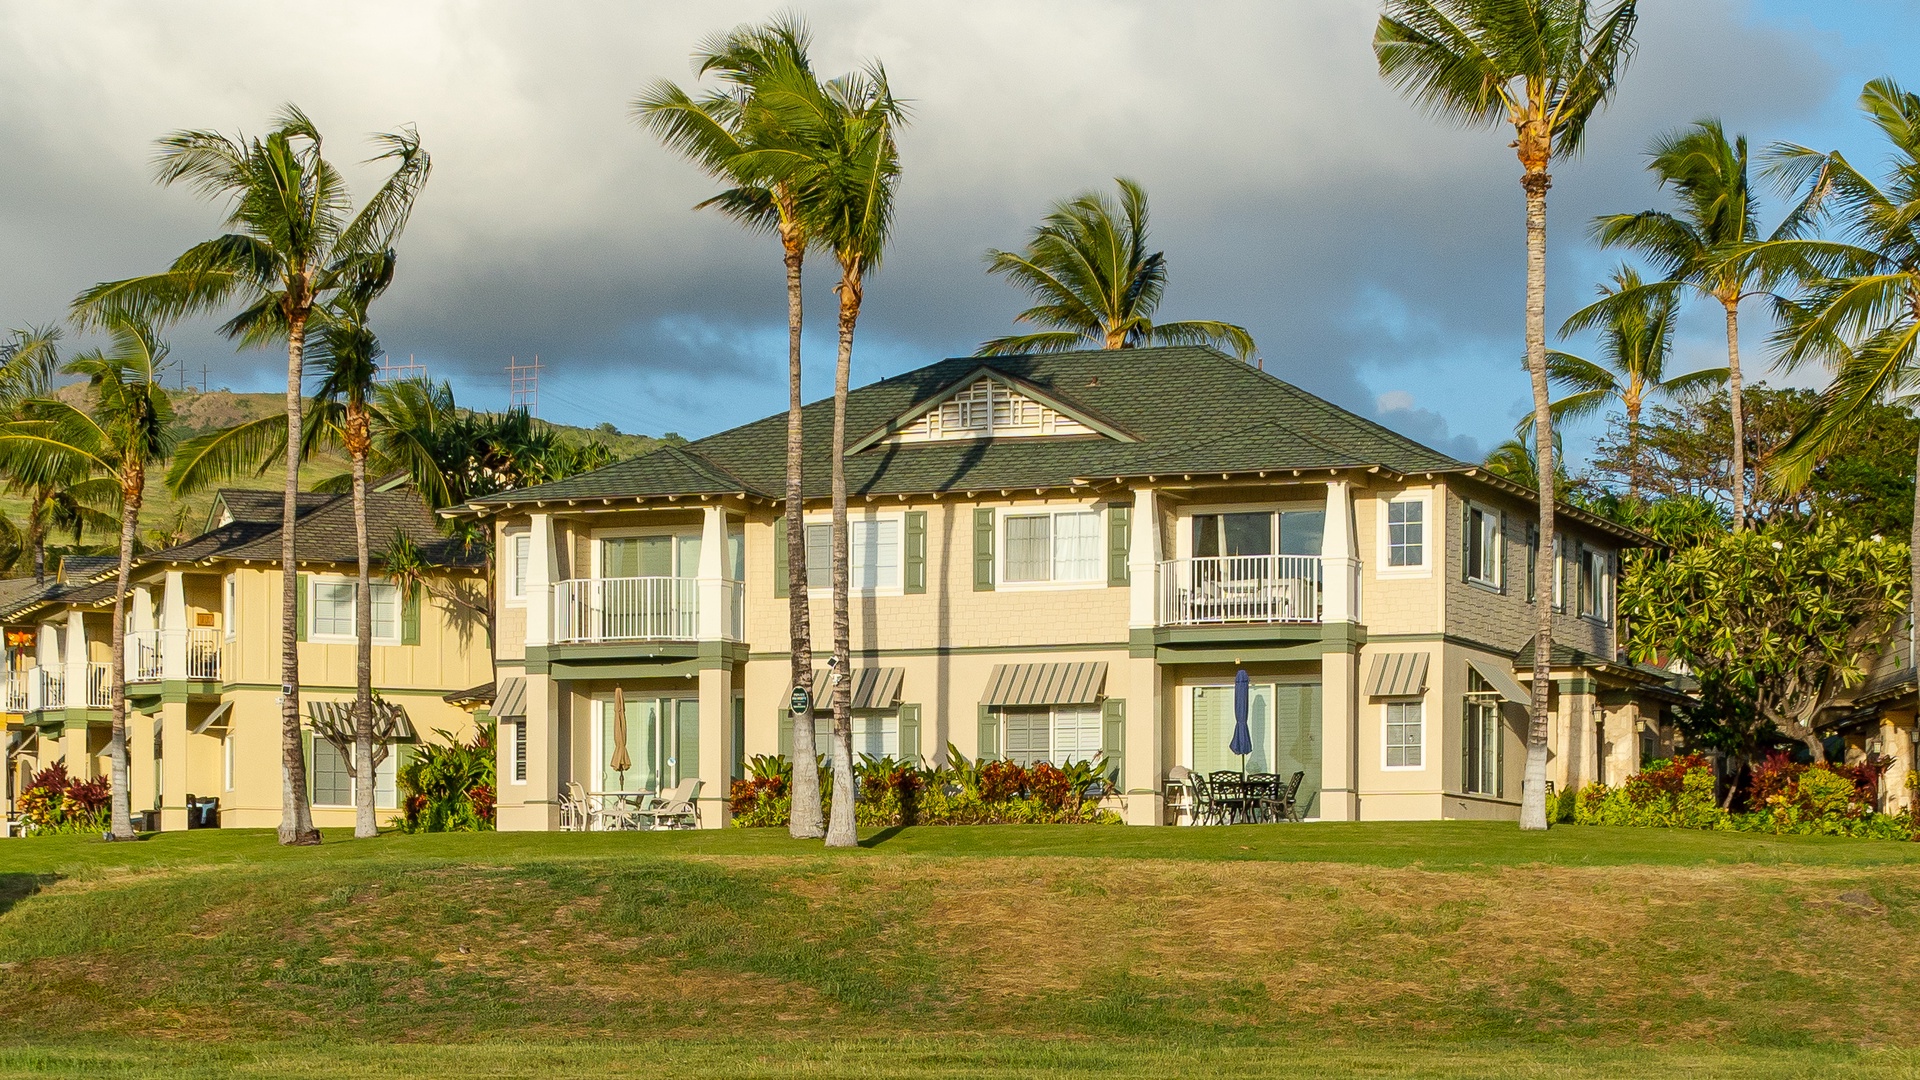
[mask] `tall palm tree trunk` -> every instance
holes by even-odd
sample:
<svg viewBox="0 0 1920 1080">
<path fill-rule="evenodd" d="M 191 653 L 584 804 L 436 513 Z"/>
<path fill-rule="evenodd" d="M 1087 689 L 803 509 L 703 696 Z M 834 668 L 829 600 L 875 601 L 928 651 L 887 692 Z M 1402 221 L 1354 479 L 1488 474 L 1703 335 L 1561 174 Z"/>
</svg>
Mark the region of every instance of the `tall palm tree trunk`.
<svg viewBox="0 0 1920 1080">
<path fill-rule="evenodd" d="M 283 770 L 283 815 L 278 831 L 279 843 L 305 845 L 320 843 L 320 835 L 312 822 L 307 790 L 307 776 L 302 745 L 299 706 L 299 662 L 297 650 L 297 599 L 298 579 L 294 541 L 300 461 L 305 315 L 300 313 L 290 320 L 288 350 L 286 479 L 284 489 L 281 558 L 283 568 L 281 656 L 282 684 L 281 706 Z"/>
<path fill-rule="evenodd" d="M 46 577 L 46 515 L 49 497 L 47 488 L 42 486 L 36 489 L 34 499 L 29 509 L 28 526 L 28 541 L 33 557 L 33 570 L 36 584 L 44 584 Z"/>
<path fill-rule="evenodd" d="M 354 749 L 353 772 L 355 783 L 355 838 L 369 838 L 379 835 L 375 814 L 375 767 L 373 755 L 373 728 L 371 670 L 372 623 L 370 565 L 366 507 L 366 463 L 370 446 L 369 421 L 365 405 L 348 400 L 344 439 L 350 458 L 357 564 L 356 607 L 356 689 L 354 707 Z"/>
<path fill-rule="evenodd" d="M 1734 531 L 1741 531 L 1745 528 L 1747 507 L 1745 485 L 1744 406 L 1738 339 L 1738 296 L 1724 301 L 1727 333 L 1730 419 L 1732 428 L 1731 471 Z"/>
<path fill-rule="evenodd" d="M 804 248 L 793 225 L 784 225 L 782 231 L 787 291 L 789 331 L 789 410 L 787 425 L 786 519 L 791 677 L 793 687 L 812 687 L 812 658 L 803 494 L 802 352 L 802 272 Z M 794 766 L 791 796 L 790 836 L 811 839 L 825 836 L 815 741 L 813 702 L 806 711 L 790 714 Z"/>
<path fill-rule="evenodd" d="M 1546 233 L 1546 193 L 1551 182 L 1545 166 L 1548 155 L 1543 147 L 1534 163 L 1529 161 L 1522 182 L 1526 197 L 1527 282 L 1525 331 L 1527 360 L 1534 398 L 1534 429 L 1538 478 L 1540 554 L 1535 561 L 1536 629 L 1530 712 L 1520 818 L 1522 830 L 1546 830 L 1545 794 L 1552 639 L 1555 515 L 1554 467 L 1544 320 Z M 1524 162 L 1529 133 L 1521 132 Z"/>
<path fill-rule="evenodd" d="M 1645 467 L 1642 457 L 1642 431 L 1640 420 L 1642 409 L 1641 402 L 1637 395 L 1625 407 L 1627 428 L 1629 460 L 1628 493 L 1630 501 L 1638 505 L 1644 488 Z"/>
<path fill-rule="evenodd" d="M 111 777 L 110 808 L 110 837 L 115 840 L 134 840 L 130 806 L 130 775 L 127 743 L 126 690 L 124 662 L 125 648 L 125 599 L 144 484 L 144 472 L 138 465 L 131 465 L 123 482 L 123 507 L 115 597 L 111 617 L 110 678 L 111 731 L 109 749 Z M 173 753 L 185 753 L 185 747 L 176 747 Z"/>
<path fill-rule="evenodd" d="M 827 847 L 856 847 L 854 779 L 852 765 L 850 691 L 852 682 L 850 665 L 849 552 L 847 497 L 844 465 L 845 415 L 849 384 L 852 346 L 861 300 L 861 286 L 856 268 L 843 275 L 838 290 L 840 297 L 831 460 L 832 476 L 832 521 L 831 525 L 834 675 L 830 687 L 834 722 L 832 740 L 833 791 L 825 843 Z"/>
</svg>

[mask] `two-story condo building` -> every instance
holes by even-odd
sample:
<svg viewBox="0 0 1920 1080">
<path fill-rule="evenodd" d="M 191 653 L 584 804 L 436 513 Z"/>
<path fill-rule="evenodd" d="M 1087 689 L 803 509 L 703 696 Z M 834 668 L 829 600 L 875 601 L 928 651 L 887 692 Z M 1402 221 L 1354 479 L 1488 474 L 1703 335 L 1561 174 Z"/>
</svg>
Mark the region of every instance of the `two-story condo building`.
<svg viewBox="0 0 1920 1080">
<path fill-rule="evenodd" d="M 136 814 L 154 810 L 161 829 L 187 828 L 189 797 L 219 800 L 218 824 L 228 827 L 276 827 L 281 818 L 282 780 L 280 690 L 282 496 L 276 492 L 225 490 L 216 497 L 205 533 L 180 545 L 138 557 L 130 580 L 125 651 L 131 803 Z M 10 793 L 23 789 L 33 773 L 58 760 L 78 779 L 108 775 L 110 623 L 117 563 L 114 559 L 69 560 L 58 581 L 0 596 L 0 620 L 7 632 L 8 774 Z M 376 577 L 373 589 L 373 684 L 379 697 L 401 708 L 384 724 L 392 750 L 375 770 L 376 805 L 384 821 L 396 812 L 395 774 L 410 745 L 444 730 L 459 738 L 472 737 L 474 717 L 442 697 L 492 677 L 485 616 L 419 589 L 405 597 L 393 583 Z M 337 748 L 312 733 L 311 716 L 352 700 L 355 682 L 356 562 L 351 497 L 301 492 L 295 531 L 303 730 L 315 823 L 324 826 L 352 825 L 353 785 Z M 403 532 L 437 568 L 437 591 L 465 590 L 484 608 L 483 560 L 444 537 L 416 493 L 403 486 L 368 494 L 369 535 L 375 554 Z"/>
<path fill-rule="evenodd" d="M 1591 514 L 1563 506 L 1554 596 L 1533 596 L 1533 493 L 1440 453 L 1207 348 L 1147 349 L 947 360 L 855 390 L 848 404 L 855 735 L 859 752 L 939 761 L 946 753 L 1060 762 L 1106 755 L 1130 823 L 1179 821 L 1164 795 L 1171 769 L 1234 770 L 1232 683 L 1242 668 L 1252 677 L 1250 771 L 1306 774 L 1300 801 L 1308 817 L 1337 820 L 1516 816 L 1537 603 L 1555 608 L 1553 776 L 1560 785 L 1625 776 L 1660 737 L 1664 677 L 1618 660 L 1613 590 L 1621 549 L 1643 538 Z M 723 823 L 725 789 L 746 756 L 790 747 L 783 414 L 561 481 L 476 500 L 456 510 L 492 521 L 500 554 L 497 669 L 502 829 L 556 829 L 562 792 L 653 790 L 687 776 L 704 778 L 702 824 Z M 827 572 L 830 400 L 804 410 L 808 573 L 815 657 L 827 655 L 831 629 Z"/>
</svg>

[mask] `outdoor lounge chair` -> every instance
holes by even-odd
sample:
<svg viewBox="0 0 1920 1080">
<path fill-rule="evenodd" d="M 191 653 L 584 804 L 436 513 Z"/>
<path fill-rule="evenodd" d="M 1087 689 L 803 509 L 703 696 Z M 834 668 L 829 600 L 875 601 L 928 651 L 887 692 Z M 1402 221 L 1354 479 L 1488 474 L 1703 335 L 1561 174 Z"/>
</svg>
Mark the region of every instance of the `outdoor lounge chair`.
<svg viewBox="0 0 1920 1080">
<path fill-rule="evenodd" d="M 697 778 L 689 778 L 663 792 L 647 805 L 634 812 L 641 821 L 649 823 L 648 827 L 656 829 L 693 829 L 699 826 L 697 796 L 704 782 Z"/>
<path fill-rule="evenodd" d="M 584 788 L 578 782 L 570 781 L 565 785 L 560 804 L 560 826 L 563 831 L 589 831 L 596 816 Z"/>
</svg>

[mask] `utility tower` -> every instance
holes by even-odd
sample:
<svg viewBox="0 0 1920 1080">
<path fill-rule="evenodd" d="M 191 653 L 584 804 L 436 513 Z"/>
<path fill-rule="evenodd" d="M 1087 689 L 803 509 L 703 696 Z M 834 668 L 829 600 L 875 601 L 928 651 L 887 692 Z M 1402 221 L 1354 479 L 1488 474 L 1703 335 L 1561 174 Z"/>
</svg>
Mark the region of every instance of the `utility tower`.
<svg viewBox="0 0 1920 1080">
<path fill-rule="evenodd" d="M 411 353 L 404 364 L 394 361 L 391 355 L 383 353 L 379 361 L 379 367 L 375 377 L 378 384 L 411 379 L 425 380 L 427 376 L 426 366 L 417 362 Z"/>
<path fill-rule="evenodd" d="M 537 387 L 542 364 L 537 354 L 529 364 L 517 363 L 517 357 L 511 357 L 506 367 L 509 385 L 509 410 L 525 409 L 529 416 L 537 416 Z"/>
</svg>

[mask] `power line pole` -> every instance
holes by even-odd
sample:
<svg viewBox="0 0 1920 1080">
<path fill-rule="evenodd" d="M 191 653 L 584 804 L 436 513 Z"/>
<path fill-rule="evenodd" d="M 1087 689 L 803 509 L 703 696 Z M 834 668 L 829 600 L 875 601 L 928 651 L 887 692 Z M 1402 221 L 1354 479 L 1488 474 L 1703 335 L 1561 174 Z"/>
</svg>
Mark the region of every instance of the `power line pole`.
<svg viewBox="0 0 1920 1080">
<path fill-rule="evenodd" d="M 380 359 L 375 382 L 380 383 L 416 379 L 424 381 L 427 377 L 426 365 L 417 363 L 413 354 L 409 354 L 407 362 L 403 364 L 393 362 L 391 355 L 383 353 Z"/>
<path fill-rule="evenodd" d="M 509 384 L 509 410 L 525 409 L 529 416 L 537 416 L 537 385 L 542 364 L 537 354 L 529 364 L 519 364 L 516 357 L 511 357 L 506 367 Z"/>
</svg>

